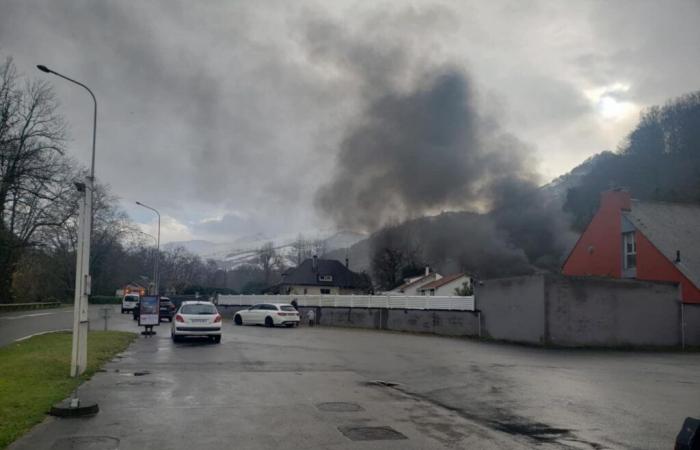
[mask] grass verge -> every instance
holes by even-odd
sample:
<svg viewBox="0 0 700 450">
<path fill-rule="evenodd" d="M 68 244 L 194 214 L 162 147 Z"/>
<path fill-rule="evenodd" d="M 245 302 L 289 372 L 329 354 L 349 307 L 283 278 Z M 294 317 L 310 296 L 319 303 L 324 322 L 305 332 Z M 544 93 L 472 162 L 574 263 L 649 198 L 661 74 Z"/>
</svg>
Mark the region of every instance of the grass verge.
<svg viewBox="0 0 700 450">
<path fill-rule="evenodd" d="M 70 332 L 60 332 L 37 336 L 0 348 L 0 449 L 3 449 L 35 425 L 43 420 L 51 405 L 67 397 L 77 385 L 89 378 L 106 362 L 116 354 L 126 349 L 136 336 L 134 333 L 111 331 L 91 331 L 88 336 L 88 366 L 86 371 L 79 379 L 69 378 L 72 337 Z"/>
</svg>

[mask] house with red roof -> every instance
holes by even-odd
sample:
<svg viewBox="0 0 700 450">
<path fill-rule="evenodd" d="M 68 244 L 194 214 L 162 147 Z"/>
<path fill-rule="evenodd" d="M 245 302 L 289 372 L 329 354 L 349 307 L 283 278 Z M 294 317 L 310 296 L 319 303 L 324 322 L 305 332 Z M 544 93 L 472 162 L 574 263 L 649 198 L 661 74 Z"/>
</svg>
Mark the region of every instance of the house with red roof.
<svg viewBox="0 0 700 450">
<path fill-rule="evenodd" d="M 457 295 L 456 289 L 461 288 L 466 284 L 466 286 L 471 287 L 471 278 L 467 275 L 463 273 L 459 273 L 457 274 L 449 275 L 433 281 L 419 287 L 418 291 L 420 295 L 436 296 L 452 296 Z"/>
<path fill-rule="evenodd" d="M 599 209 L 581 236 L 564 263 L 562 269 L 562 274 L 574 276 L 596 276 L 618 278 L 631 278 L 648 281 L 674 282 L 679 284 L 682 302 L 700 304 L 700 205 L 631 200 L 630 192 L 618 189 L 602 193 Z"/>
</svg>

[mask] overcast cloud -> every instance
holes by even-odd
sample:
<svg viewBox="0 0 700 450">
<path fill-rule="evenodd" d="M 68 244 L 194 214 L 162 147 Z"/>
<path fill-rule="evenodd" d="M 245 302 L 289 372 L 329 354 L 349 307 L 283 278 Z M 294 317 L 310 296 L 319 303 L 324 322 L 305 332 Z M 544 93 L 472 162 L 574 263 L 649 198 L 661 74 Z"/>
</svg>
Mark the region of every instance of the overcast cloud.
<svg viewBox="0 0 700 450">
<path fill-rule="evenodd" d="M 568 171 L 593 153 L 614 148 L 635 123 L 639 109 L 700 88 L 700 3 L 695 1 L 537 2 L 506 1 L 412 2 L 374 1 L 366 3 L 317 1 L 294 2 L 168 1 L 123 2 L 0 0 L 0 54 L 14 57 L 19 70 L 34 77 L 45 76 L 33 68 L 41 63 L 89 84 L 99 100 L 97 176 L 122 198 L 124 208 L 139 223 L 150 224 L 151 215 L 133 204 L 137 200 L 156 206 L 164 215 L 164 241 L 196 238 L 227 242 L 246 234 L 291 234 L 335 226 L 332 218 L 317 205 L 318 192 L 343 173 L 336 163 L 344 140 L 381 93 L 399 95 L 417 88 L 432 69 L 450 67 L 468 79 L 470 105 L 483 117 L 491 117 L 527 151 L 542 182 Z M 52 78 L 73 136 L 71 151 L 79 161 L 89 161 L 91 112 L 89 97 L 60 79 Z"/>
</svg>

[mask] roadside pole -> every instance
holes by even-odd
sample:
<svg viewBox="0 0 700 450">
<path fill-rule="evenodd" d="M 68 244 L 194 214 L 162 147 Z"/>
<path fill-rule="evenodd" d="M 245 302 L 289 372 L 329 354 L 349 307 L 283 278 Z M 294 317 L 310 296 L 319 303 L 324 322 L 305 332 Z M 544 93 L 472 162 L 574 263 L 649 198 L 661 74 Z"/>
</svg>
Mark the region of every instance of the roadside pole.
<svg viewBox="0 0 700 450">
<path fill-rule="evenodd" d="M 86 371 L 87 359 L 88 309 L 88 299 L 90 292 L 90 277 L 89 273 L 91 220 L 92 186 L 91 181 L 88 177 L 87 184 L 77 184 L 78 190 L 83 193 L 79 209 L 79 220 L 77 258 L 76 267 L 76 282 L 74 307 L 73 341 L 71 363 L 71 377 L 77 377 Z"/>
</svg>

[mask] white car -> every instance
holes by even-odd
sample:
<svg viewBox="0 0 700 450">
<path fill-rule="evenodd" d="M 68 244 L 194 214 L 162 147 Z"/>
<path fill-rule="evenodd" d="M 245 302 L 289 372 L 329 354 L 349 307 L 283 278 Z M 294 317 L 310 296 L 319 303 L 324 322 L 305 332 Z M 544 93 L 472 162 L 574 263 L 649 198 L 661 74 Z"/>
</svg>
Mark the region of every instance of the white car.
<svg viewBox="0 0 700 450">
<path fill-rule="evenodd" d="M 123 296 L 122 300 L 121 313 L 130 312 L 137 306 L 140 298 L 138 294 L 127 294 Z"/>
<path fill-rule="evenodd" d="M 211 302 L 199 301 L 184 301 L 175 314 L 171 324 L 171 337 L 174 342 L 178 342 L 183 338 L 189 336 L 203 336 L 208 337 L 216 343 L 221 342 L 221 332 L 222 318 L 217 309 Z"/>
<path fill-rule="evenodd" d="M 254 305 L 246 309 L 240 310 L 234 315 L 234 322 L 236 325 L 253 324 L 263 324 L 268 327 L 272 327 L 278 325 L 283 325 L 289 327 L 298 326 L 300 320 L 298 311 L 290 304 L 274 304 L 269 303 Z"/>
</svg>

